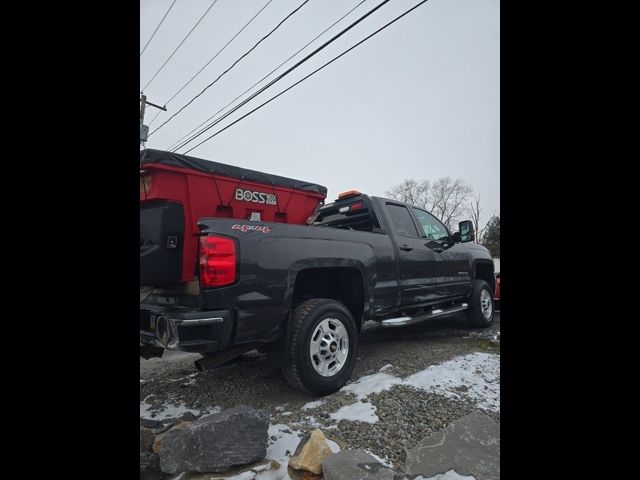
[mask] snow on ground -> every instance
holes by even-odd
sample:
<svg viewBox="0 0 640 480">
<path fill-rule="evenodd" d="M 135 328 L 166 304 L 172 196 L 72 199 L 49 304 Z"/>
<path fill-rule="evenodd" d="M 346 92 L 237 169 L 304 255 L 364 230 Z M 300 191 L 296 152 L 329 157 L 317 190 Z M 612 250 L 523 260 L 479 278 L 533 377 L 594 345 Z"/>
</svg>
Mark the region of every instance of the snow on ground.
<svg viewBox="0 0 640 480">
<path fill-rule="evenodd" d="M 359 399 L 355 403 L 341 407 L 329 416 L 333 419 L 376 423 L 379 419 L 376 414 L 376 407 L 365 400 L 369 395 L 386 390 L 395 385 L 405 385 L 451 397 L 458 397 L 463 394 L 476 403 L 478 407 L 500 412 L 500 355 L 477 352 L 455 358 L 443 363 L 431 366 L 403 379 L 387 373 L 393 366 L 389 364 L 384 366 L 375 374 L 364 376 L 340 390 L 344 392 L 352 393 Z M 269 480 L 290 479 L 287 468 L 290 458 L 294 453 L 302 437 L 303 433 L 285 424 L 274 424 L 269 426 L 268 433 L 270 439 L 265 460 L 276 460 L 280 466 L 276 469 L 267 467 L 243 472 L 230 477 L 219 477 L 228 480 Z M 171 417 L 178 417 L 188 411 L 197 414 L 197 410 L 191 410 L 182 405 L 168 405 L 153 418 L 160 420 Z M 452 470 L 427 478 L 420 475 L 413 480 L 475 480 L 474 476 L 463 476 Z M 143 400 L 140 405 L 140 415 L 150 419 L 150 405 Z M 310 410 L 321 406 L 325 400 L 316 400 L 303 405 L 302 410 Z M 393 468 L 393 464 L 369 451 L 366 451 L 382 464 Z M 321 426 L 313 416 L 307 416 L 304 423 L 314 426 Z M 326 439 L 332 451 L 336 452 L 340 451 L 339 445 L 334 441 Z M 285 406 L 276 408 L 277 411 L 283 411 Z M 218 406 L 208 413 L 220 410 Z M 284 412 L 280 415 L 290 415 L 292 412 Z"/>
<path fill-rule="evenodd" d="M 392 468 L 396 468 L 395 467 L 388 459 L 379 457 L 379 456 L 367 449 L 365 449 L 366 452 L 373 457 L 379 462 L 385 466 Z"/>
<path fill-rule="evenodd" d="M 500 411 L 500 369 L 499 356 L 482 352 L 471 354 L 455 358 L 439 365 L 435 365 L 414 374 L 404 379 L 403 383 L 423 390 L 436 392 L 451 397 L 459 397 L 461 391 L 481 408 L 498 412 Z"/>
<path fill-rule="evenodd" d="M 449 470 L 443 474 L 438 474 L 432 477 L 424 477 L 420 475 L 414 478 L 413 480 L 476 480 L 475 476 L 464 476 L 459 474 L 454 470 Z"/>
<path fill-rule="evenodd" d="M 304 423 L 305 423 L 310 426 L 320 428 L 322 427 L 322 424 L 319 422 L 317 420 L 314 416 L 308 416 L 304 419 Z"/>
<path fill-rule="evenodd" d="M 324 400 L 316 400 L 318 401 L 314 401 L 306 403 L 303 407 L 300 408 L 303 410 L 307 410 L 317 408 L 323 404 L 324 402 Z"/>
<path fill-rule="evenodd" d="M 172 405 L 167 405 L 161 411 L 151 410 L 151 405 L 143 401 L 140 404 L 140 417 L 157 420 L 163 420 L 169 418 L 179 418 L 185 413 L 190 412 L 195 415 L 200 415 L 200 411 L 187 408 L 184 404 Z M 155 416 L 152 417 L 151 413 L 155 413 Z"/>
<path fill-rule="evenodd" d="M 388 389 L 395 384 L 399 384 L 403 381 L 398 377 L 385 373 L 381 372 L 375 374 L 364 376 L 359 379 L 355 382 L 344 387 L 339 391 L 354 393 L 360 401 L 373 393 L 377 393 Z"/>
<path fill-rule="evenodd" d="M 288 468 L 288 464 L 289 460 L 293 455 L 300 441 L 303 436 L 302 432 L 295 430 L 284 424 L 271 424 L 268 429 L 269 443 L 266 456 L 267 461 L 277 461 L 280 465 L 278 469 L 267 468 L 256 472 L 243 472 L 239 475 L 246 475 L 244 476 L 223 477 L 227 480 L 266 480 L 289 479 Z M 334 441 L 326 439 L 330 449 L 335 453 L 340 451 L 339 445 Z M 274 436 L 276 440 L 270 440 Z"/>
<path fill-rule="evenodd" d="M 160 421 L 169 418 L 179 418 L 188 411 L 198 417 L 201 413 L 199 410 L 189 409 L 183 404 L 169 404 L 161 405 L 159 409 L 146 402 L 145 398 L 140 404 L 140 417 L 143 418 L 152 419 Z M 213 407 L 202 413 L 204 414 L 211 414 L 221 412 L 221 407 Z M 155 417 L 151 415 L 155 413 Z"/>
<path fill-rule="evenodd" d="M 246 471 L 239 474 L 228 477 L 223 477 L 227 480 L 252 480 L 256 478 L 256 474 L 254 472 L 250 471 Z"/>
<path fill-rule="evenodd" d="M 404 379 L 382 372 L 362 377 L 355 382 L 342 388 L 341 391 L 354 393 L 361 400 L 366 399 L 371 393 L 377 393 L 390 388 L 395 385 L 405 385 L 431 392 L 457 398 L 463 393 L 481 408 L 498 412 L 500 411 L 500 355 L 477 352 L 455 358 L 440 364 L 431 366 Z M 346 409 L 342 407 L 339 411 Z"/>
<path fill-rule="evenodd" d="M 330 418 L 338 421 L 342 420 L 355 421 L 359 421 L 373 424 L 379 422 L 379 419 L 375 413 L 377 408 L 369 402 L 359 401 L 352 404 L 344 406 L 334 413 L 330 414 Z"/>
</svg>

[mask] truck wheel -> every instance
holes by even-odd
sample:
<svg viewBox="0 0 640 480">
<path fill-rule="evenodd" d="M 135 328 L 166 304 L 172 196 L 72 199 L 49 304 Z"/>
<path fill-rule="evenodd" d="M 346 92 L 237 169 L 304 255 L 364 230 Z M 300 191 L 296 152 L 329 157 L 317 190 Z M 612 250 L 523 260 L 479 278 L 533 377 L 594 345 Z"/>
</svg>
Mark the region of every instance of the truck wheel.
<svg viewBox="0 0 640 480">
<path fill-rule="evenodd" d="M 357 329 L 351 313 L 343 304 L 331 299 L 318 298 L 305 301 L 295 308 L 291 317 L 289 340 L 287 347 L 287 357 L 283 371 L 285 377 L 292 386 L 315 395 L 325 396 L 339 390 L 348 380 L 353 370 L 357 352 Z"/>
<path fill-rule="evenodd" d="M 469 308 L 465 311 L 469 324 L 475 327 L 489 327 L 493 322 L 494 316 L 493 299 L 493 295 L 489 285 L 485 280 L 476 279 L 474 283 L 473 291 L 469 301 Z"/>
</svg>

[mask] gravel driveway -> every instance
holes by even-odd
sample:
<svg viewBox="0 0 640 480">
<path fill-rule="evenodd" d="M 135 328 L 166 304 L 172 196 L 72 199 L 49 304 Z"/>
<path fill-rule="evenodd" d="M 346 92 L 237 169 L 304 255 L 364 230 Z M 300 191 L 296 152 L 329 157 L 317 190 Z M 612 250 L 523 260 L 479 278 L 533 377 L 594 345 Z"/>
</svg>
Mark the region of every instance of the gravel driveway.
<svg viewBox="0 0 640 480">
<path fill-rule="evenodd" d="M 315 398 L 294 390 L 283 378 L 278 368 L 266 356 L 253 352 L 244 356 L 239 363 L 200 373 L 192 365 L 198 355 L 166 352 L 162 359 L 140 360 L 141 416 L 159 419 L 176 416 L 188 411 L 198 414 L 209 413 L 243 404 L 270 411 L 273 425 L 305 433 L 317 427 L 349 448 L 364 448 L 387 463 L 403 469 L 407 448 L 411 448 L 427 435 L 442 428 L 476 409 L 481 409 L 499 423 L 500 418 L 499 395 L 500 313 L 491 328 L 482 330 L 468 327 L 464 316 L 433 319 L 426 323 L 396 328 L 383 328 L 374 322 L 367 322 L 362 331 L 357 363 L 349 384 L 339 391 L 326 397 Z"/>
</svg>

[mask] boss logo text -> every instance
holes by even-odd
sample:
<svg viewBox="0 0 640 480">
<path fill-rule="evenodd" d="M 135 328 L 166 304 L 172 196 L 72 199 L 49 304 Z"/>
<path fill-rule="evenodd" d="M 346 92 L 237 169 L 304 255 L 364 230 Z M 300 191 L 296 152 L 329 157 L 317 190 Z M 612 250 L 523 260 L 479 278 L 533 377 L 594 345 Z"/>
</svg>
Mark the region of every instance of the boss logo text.
<svg viewBox="0 0 640 480">
<path fill-rule="evenodd" d="M 255 191 L 245 190 L 238 188 L 235 192 L 235 199 L 250 202 L 262 204 L 273 205 L 277 205 L 277 198 L 275 194 L 269 194 Z"/>
</svg>

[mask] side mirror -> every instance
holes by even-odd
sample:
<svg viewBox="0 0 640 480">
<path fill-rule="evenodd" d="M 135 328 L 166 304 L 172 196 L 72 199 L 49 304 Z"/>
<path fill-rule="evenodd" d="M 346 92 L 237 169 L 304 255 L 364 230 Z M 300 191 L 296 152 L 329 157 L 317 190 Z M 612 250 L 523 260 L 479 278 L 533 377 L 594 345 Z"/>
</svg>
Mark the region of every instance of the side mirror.
<svg viewBox="0 0 640 480">
<path fill-rule="evenodd" d="M 456 241 L 463 243 L 470 242 L 475 240 L 475 234 L 473 222 L 469 221 L 470 220 L 466 220 L 459 223 L 459 231 L 455 235 Z"/>
</svg>

